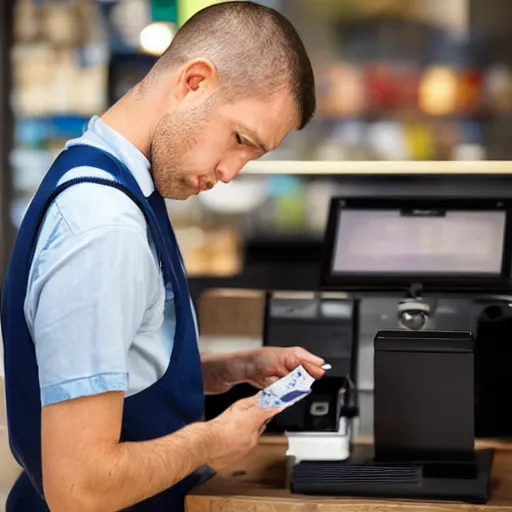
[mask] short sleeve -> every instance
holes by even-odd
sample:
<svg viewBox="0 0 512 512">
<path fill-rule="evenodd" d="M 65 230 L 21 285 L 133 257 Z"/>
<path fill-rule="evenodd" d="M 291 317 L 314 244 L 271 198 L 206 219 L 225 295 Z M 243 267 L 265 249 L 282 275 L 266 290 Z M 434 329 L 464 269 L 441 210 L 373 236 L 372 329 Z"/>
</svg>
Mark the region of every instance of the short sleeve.
<svg viewBox="0 0 512 512">
<path fill-rule="evenodd" d="M 118 390 L 127 391 L 128 385 L 127 354 L 151 301 L 151 294 L 148 284 L 154 282 L 156 265 L 149 248 L 147 238 L 138 230 L 122 226 L 103 226 L 66 238 L 63 242 L 45 250 L 40 256 L 44 261 L 44 271 L 38 274 L 30 290 L 33 307 L 32 333 L 35 345 L 43 406 L 80 397 Z"/>
</svg>

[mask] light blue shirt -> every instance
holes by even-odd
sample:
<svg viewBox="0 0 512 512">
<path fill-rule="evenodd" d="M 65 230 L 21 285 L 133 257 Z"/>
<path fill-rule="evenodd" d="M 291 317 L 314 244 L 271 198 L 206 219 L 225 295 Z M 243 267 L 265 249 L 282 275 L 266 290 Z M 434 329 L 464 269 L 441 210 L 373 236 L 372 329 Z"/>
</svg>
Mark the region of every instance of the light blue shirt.
<svg viewBox="0 0 512 512">
<path fill-rule="evenodd" d="M 41 230 L 31 268 L 25 305 L 25 318 L 35 344 L 43 406 L 70 399 L 115 390 L 125 391 L 125 397 L 138 393 L 157 381 L 166 371 L 173 348 L 175 324 L 173 292 L 165 289 L 155 251 L 150 239 L 145 219 L 138 207 L 122 191 L 96 184 L 84 183 L 69 188 L 59 195 L 49 209 Z M 67 146 L 80 143 L 92 145 L 109 152 L 126 164 L 133 174 L 146 197 L 154 191 L 149 160 L 126 139 L 95 117 L 82 137 L 69 142 Z M 112 177 L 103 171 L 88 167 L 79 167 L 68 172 L 61 182 L 80 176 Z"/>
</svg>

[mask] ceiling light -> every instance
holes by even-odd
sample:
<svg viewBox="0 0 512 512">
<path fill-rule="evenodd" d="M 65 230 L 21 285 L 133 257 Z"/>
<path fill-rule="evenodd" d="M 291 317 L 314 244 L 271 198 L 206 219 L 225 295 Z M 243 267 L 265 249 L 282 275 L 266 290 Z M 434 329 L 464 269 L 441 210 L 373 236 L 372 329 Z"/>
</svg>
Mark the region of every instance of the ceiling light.
<svg viewBox="0 0 512 512">
<path fill-rule="evenodd" d="M 159 57 L 169 46 L 174 36 L 174 29 L 172 24 L 160 22 L 150 24 L 143 29 L 140 34 L 140 44 L 143 50 L 148 53 Z"/>
</svg>

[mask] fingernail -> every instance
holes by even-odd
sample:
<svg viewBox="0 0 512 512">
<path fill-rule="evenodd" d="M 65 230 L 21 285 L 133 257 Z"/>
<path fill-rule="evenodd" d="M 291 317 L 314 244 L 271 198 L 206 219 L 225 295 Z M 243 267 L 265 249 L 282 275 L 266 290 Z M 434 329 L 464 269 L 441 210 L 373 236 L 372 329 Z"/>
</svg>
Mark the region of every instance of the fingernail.
<svg viewBox="0 0 512 512">
<path fill-rule="evenodd" d="M 326 370 L 331 370 L 332 368 L 333 367 L 329 364 L 327 363 L 321 366 L 322 369 L 328 371 Z"/>
</svg>

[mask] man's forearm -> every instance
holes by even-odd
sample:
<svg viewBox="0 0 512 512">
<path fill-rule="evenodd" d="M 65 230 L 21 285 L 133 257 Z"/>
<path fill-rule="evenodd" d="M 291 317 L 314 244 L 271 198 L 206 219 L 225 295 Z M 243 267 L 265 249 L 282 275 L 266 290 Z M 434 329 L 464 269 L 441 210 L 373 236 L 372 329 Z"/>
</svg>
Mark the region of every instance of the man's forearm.
<svg viewBox="0 0 512 512">
<path fill-rule="evenodd" d="M 204 393 L 209 394 L 215 394 L 222 393 L 229 390 L 234 385 L 243 382 L 251 356 L 252 351 L 239 351 L 234 353 L 222 354 L 201 354 Z"/>
<path fill-rule="evenodd" d="M 66 480 L 52 483 L 48 488 L 52 489 L 46 497 L 53 512 L 73 510 L 77 512 L 86 511 L 114 511 L 126 508 L 168 489 L 198 468 L 208 463 L 207 456 L 215 442 L 214 435 L 208 423 L 194 423 L 170 435 L 157 439 L 144 442 L 128 442 L 100 448 L 94 459 L 90 459 L 90 465 L 79 462 L 82 467 Z M 63 467 L 63 471 L 59 476 L 65 476 L 66 471 Z M 49 474 L 49 480 L 55 477 Z"/>
</svg>

